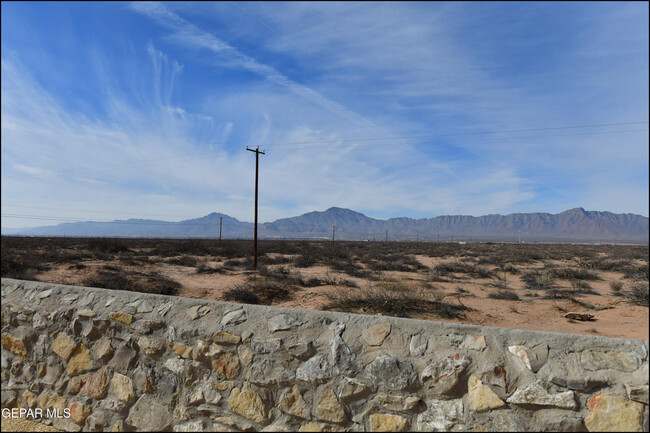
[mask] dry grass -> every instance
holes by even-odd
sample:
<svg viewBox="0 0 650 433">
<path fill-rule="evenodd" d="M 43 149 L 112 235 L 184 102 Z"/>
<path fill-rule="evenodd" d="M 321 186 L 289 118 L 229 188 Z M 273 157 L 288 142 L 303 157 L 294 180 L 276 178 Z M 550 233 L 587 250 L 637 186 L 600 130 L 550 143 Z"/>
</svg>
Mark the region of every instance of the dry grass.
<svg viewBox="0 0 650 433">
<path fill-rule="evenodd" d="M 433 314 L 439 317 L 448 318 L 454 318 L 463 317 L 463 311 L 467 310 L 465 306 L 451 304 L 443 302 L 444 294 L 435 291 L 415 290 L 398 282 L 390 282 L 362 288 L 340 290 L 327 295 L 329 302 L 325 309 L 340 311 L 361 312 L 368 314 L 379 314 L 400 317 L 414 317 L 420 314 Z"/>
</svg>

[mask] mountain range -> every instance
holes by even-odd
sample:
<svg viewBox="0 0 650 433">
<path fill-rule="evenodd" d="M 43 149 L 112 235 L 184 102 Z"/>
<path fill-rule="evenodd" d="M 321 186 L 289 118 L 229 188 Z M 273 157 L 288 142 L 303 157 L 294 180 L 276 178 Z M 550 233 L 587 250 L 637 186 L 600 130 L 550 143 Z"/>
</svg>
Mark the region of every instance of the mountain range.
<svg viewBox="0 0 650 433">
<path fill-rule="evenodd" d="M 335 239 L 356 240 L 452 240 L 456 241 L 491 240 L 519 241 L 616 242 L 649 243 L 649 218 L 634 214 L 615 214 L 610 212 L 586 211 L 582 208 L 571 209 L 557 214 L 541 213 L 518 213 L 506 215 L 492 214 L 478 217 L 457 215 L 417 219 L 403 217 L 384 220 L 372 218 L 350 209 L 333 207 L 324 211 L 311 212 L 258 225 L 258 236 L 262 239 L 280 238 L 331 239 L 333 230 Z M 96 236 L 127 237 L 214 238 L 218 238 L 221 218 L 223 238 L 253 238 L 253 223 L 243 222 L 227 215 L 215 212 L 203 217 L 177 222 L 140 219 L 118 220 L 110 222 L 78 222 L 24 229 L 2 229 L 3 235 L 92 237 Z"/>
</svg>

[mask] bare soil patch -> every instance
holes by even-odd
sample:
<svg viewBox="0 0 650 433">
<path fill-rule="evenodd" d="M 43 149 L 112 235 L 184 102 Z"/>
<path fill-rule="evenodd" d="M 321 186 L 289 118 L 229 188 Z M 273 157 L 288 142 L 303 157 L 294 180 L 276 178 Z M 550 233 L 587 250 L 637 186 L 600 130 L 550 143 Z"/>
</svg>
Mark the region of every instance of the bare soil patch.
<svg viewBox="0 0 650 433">
<path fill-rule="evenodd" d="M 643 245 L 523 244 L 489 243 L 466 244 L 448 243 L 279 241 L 260 241 L 258 270 L 252 269 L 252 241 L 192 239 L 111 239 L 2 237 L 2 277 L 36 280 L 62 284 L 87 285 L 215 300 L 226 300 L 288 307 L 389 315 L 422 319 L 512 328 L 642 339 L 648 339 L 648 247 Z M 568 311 L 594 315 L 594 320 L 584 322 L 563 318 Z"/>
</svg>

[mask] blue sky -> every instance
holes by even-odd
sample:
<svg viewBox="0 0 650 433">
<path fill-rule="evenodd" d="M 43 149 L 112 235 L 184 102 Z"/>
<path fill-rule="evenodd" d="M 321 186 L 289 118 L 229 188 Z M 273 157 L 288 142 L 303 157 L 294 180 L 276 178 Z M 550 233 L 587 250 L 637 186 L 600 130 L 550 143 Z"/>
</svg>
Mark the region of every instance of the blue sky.
<svg viewBox="0 0 650 433">
<path fill-rule="evenodd" d="M 219 211 L 249 222 L 253 219 L 254 156 L 244 148 L 260 144 L 267 154 L 260 157 L 260 222 L 336 206 L 347 207 L 377 218 L 404 216 L 419 218 L 450 214 L 478 215 L 520 212 L 559 212 L 575 207 L 648 216 L 648 2 L 495 3 L 489 2 L 364 2 L 252 3 L 2 2 L 2 227 L 22 227 L 51 224 L 57 221 L 10 218 L 5 215 L 108 220 L 131 217 L 180 220 Z M 504 131 L 622 123 L 631 124 L 515 132 Z"/>
</svg>

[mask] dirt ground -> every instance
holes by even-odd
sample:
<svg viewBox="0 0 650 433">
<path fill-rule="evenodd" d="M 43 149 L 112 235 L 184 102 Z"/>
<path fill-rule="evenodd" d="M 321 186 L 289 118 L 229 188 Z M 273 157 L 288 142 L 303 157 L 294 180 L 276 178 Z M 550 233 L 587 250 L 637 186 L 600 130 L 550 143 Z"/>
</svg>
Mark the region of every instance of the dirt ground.
<svg viewBox="0 0 650 433">
<path fill-rule="evenodd" d="M 635 254 L 627 258 L 626 268 L 607 270 L 586 267 L 581 259 L 579 247 L 569 254 L 558 254 L 558 258 L 533 259 L 519 263 L 510 263 L 506 269 L 489 264 L 479 266 L 481 254 L 455 249 L 452 254 L 409 254 L 421 265 L 407 271 L 384 270 L 375 271 L 370 275 L 355 276 L 328 263 L 317 261 L 309 267 L 294 267 L 298 254 L 266 253 L 259 261 L 266 270 L 265 277 L 243 263 L 233 265 L 226 256 L 194 254 L 156 256 L 151 248 L 130 248 L 129 253 L 149 257 L 143 262 L 124 260 L 123 253 L 105 254 L 100 257 L 83 257 L 61 263 L 48 263 L 47 269 L 31 273 L 32 279 L 63 284 L 86 285 L 88 276 L 106 269 L 122 274 L 157 275 L 178 283 L 177 296 L 216 300 L 223 300 L 225 293 L 234 288 L 247 290 L 252 281 L 273 280 L 279 285 L 292 285 L 291 295 L 273 300 L 270 305 L 296 308 L 337 310 L 332 305 L 332 297 L 339 293 L 350 293 L 360 290 L 393 285 L 431 299 L 431 292 L 437 300 L 462 309 L 460 314 L 454 315 L 420 312 L 405 315 L 412 318 L 510 328 L 640 339 L 649 339 L 648 306 L 638 303 L 623 295 L 628 287 L 639 286 L 647 290 L 647 270 L 639 281 L 630 277 L 625 269 L 647 269 L 647 246 L 635 248 Z M 576 274 L 580 280 L 556 277 L 553 281 L 555 292 L 532 288 L 525 280 L 526 274 L 549 272 L 559 269 L 580 270 L 588 269 L 588 275 Z M 622 254 L 603 246 L 584 254 L 594 263 L 614 263 Z M 474 272 L 435 272 L 448 263 L 475 266 Z M 175 264 L 171 258 L 181 256 L 189 262 L 195 261 L 205 268 L 222 271 L 200 273 L 197 265 Z M 567 312 L 589 313 L 594 317 L 589 321 L 570 320 L 563 316 Z M 360 304 L 358 308 L 344 308 L 348 311 L 364 314 L 378 314 L 375 310 L 369 311 Z M 516 299 L 496 299 L 495 292 L 506 292 Z M 317 279 L 318 283 L 305 286 L 295 282 Z M 353 261 L 364 272 L 368 267 L 367 262 Z M 400 260 L 398 256 L 390 256 L 395 262 Z"/>
</svg>

